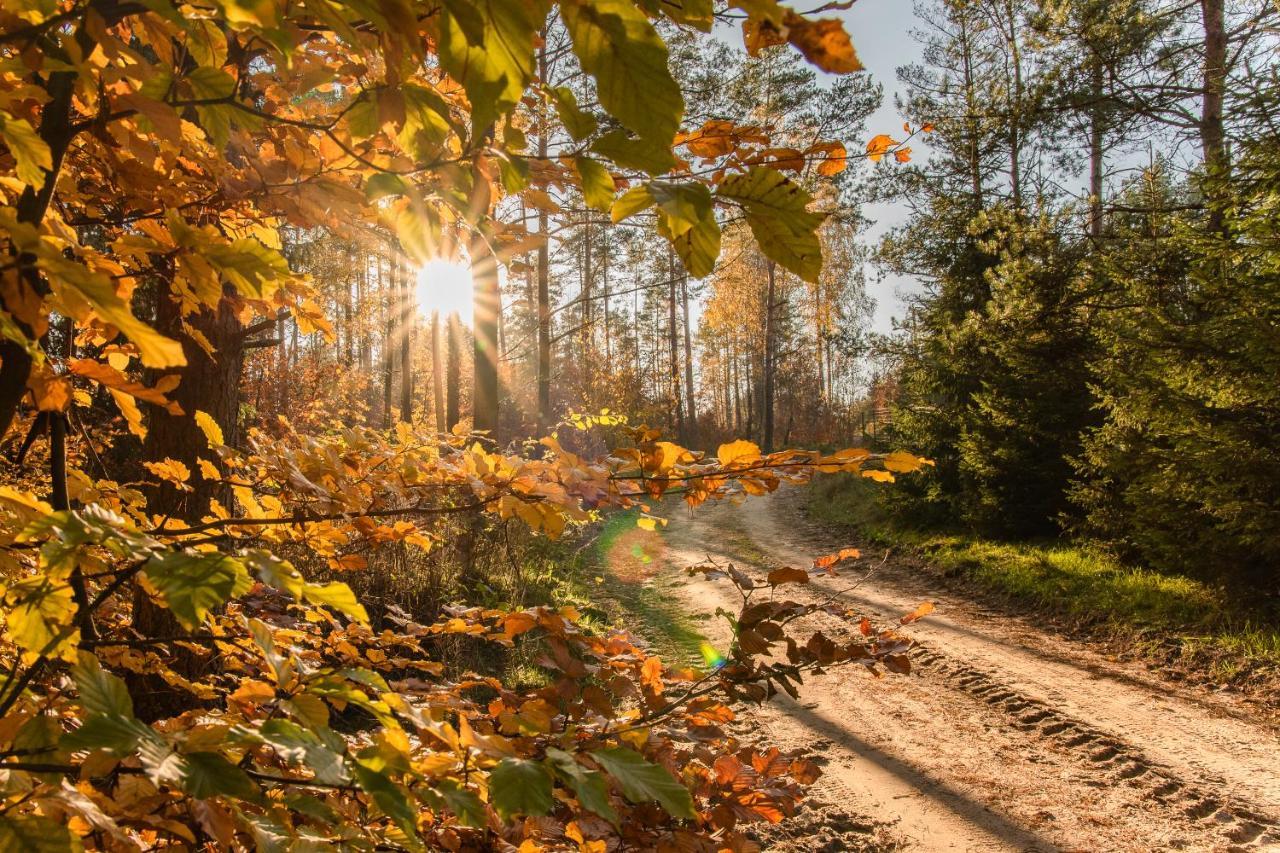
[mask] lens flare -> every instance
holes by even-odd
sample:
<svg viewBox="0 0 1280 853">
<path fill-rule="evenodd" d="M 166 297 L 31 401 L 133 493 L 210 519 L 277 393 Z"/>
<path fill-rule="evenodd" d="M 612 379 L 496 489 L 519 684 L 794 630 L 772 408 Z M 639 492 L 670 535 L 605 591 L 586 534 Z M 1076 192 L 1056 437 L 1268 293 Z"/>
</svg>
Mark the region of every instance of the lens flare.
<svg viewBox="0 0 1280 853">
<path fill-rule="evenodd" d="M 707 666 L 712 669 L 718 669 L 726 663 L 726 659 L 708 642 L 704 641 L 700 643 L 700 652 Z"/>
</svg>

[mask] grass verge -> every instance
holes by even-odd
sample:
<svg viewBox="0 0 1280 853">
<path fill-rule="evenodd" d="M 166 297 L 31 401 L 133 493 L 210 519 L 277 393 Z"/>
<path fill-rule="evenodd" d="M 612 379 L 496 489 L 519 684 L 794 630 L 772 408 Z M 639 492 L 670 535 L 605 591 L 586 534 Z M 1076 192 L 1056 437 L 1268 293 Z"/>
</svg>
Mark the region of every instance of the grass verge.
<svg viewBox="0 0 1280 853">
<path fill-rule="evenodd" d="M 584 546 L 582 541 L 551 542 L 543 539 L 541 559 L 526 562 L 527 601 L 532 604 L 572 605 L 578 609 L 587 625 L 622 627 L 640 636 L 665 663 L 672 665 L 690 665 L 701 662 L 701 647 L 705 639 L 698 628 L 696 619 L 676 605 L 669 586 L 682 582 L 679 575 L 666 570 L 662 534 L 642 530 L 636 526 L 637 510 L 611 513 L 603 519 Z"/>
<path fill-rule="evenodd" d="M 907 545 L 944 573 L 966 578 L 984 589 L 1082 625 L 1125 629 L 1140 652 L 1155 656 L 1179 658 L 1202 669 L 1215 680 L 1235 681 L 1269 672 L 1269 681 L 1280 668 L 1280 620 L 1229 595 L 1225 590 L 1191 578 L 1126 565 L 1096 546 L 1067 540 L 1018 543 L 999 542 L 971 535 L 911 529 L 895 524 L 876 502 L 875 485 L 847 475 L 821 477 L 811 489 L 809 514 L 825 522 L 856 528 L 862 537 L 880 544 Z"/>
</svg>

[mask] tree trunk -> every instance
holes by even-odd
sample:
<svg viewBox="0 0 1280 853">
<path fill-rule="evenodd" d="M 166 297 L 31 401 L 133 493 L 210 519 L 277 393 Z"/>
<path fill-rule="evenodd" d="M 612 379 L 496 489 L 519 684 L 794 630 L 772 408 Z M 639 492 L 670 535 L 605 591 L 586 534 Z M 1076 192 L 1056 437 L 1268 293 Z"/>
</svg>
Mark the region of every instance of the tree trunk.
<svg viewBox="0 0 1280 853">
<path fill-rule="evenodd" d="M 1097 248 L 1101 239 L 1103 219 L 1102 202 L 1104 175 L 1104 143 L 1105 139 L 1104 118 L 1105 109 L 1103 103 L 1105 76 L 1101 59 L 1095 56 L 1091 73 L 1091 91 L 1093 103 L 1090 115 L 1090 214 L 1089 233 Z"/>
<path fill-rule="evenodd" d="M 1211 231 L 1222 231 L 1224 217 L 1222 193 L 1215 184 L 1225 178 L 1229 168 L 1224 123 L 1224 104 L 1226 73 L 1227 43 L 1224 18 L 1224 0 L 1201 0 L 1204 37 L 1203 93 L 1200 132 L 1205 170 L 1209 180 L 1208 196 Z"/>
<path fill-rule="evenodd" d="M 446 336 L 447 357 L 446 372 L 446 429 L 451 432 L 460 421 L 461 325 L 457 312 L 453 312 L 448 316 Z"/>
<path fill-rule="evenodd" d="M 433 310 L 431 317 L 431 335 L 430 340 L 432 372 L 432 391 L 436 431 L 441 432 L 447 431 L 441 359 L 442 354 L 440 338 L 440 319 L 438 311 Z"/>
<path fill-rule="evenodd" d="M 675 258 L 673 250 L 668 247 L 668 334 L 670 363 L 669 368 L 669 386 L 674 408 L 674 422 L 678 439 L 683 445 L 687 440 L 686 427 L 682 402 L 678 331 L 676 312 L 677 296 L 677 278 L 675 270 Z"/>
<path fill-rule="evenodd" d="M 232 303 L 225 297 L 214 310 L 206 309 L 186 321 L 215 348 L 213 358 L 183 331 L 180 307 L 164 292 L 158 303 L 156 330 L 181 342 L 187 365 L 179 370 L 181 381 L 169 397 L 183 409 L 183 414 L 173 415 L 158 407 L 152 407 L 141 457 L 147 461 L 177 460 L 194 472 L 198 470 L 197 459 L 207 442 L 193 415 L 198 410 L 208 413 L 218 425 L 228 446 L 237 443 L 240 382 L 244 355 L 242 329 Z M 149 489 L 149 511 L 160 516 L 198 520 L 209 512 L 213 500 L 228 504 L 226 486 L 194 474 L 187 483 L 193 490 L 185 493 L 166 483 L 154 483 Z M 132 628 L 146 638 L 180 637 L 185 631 L 169 610 L 157 604 L 139 585 L 134 588 Z M 144 676 L 134 692 L 136 713 L 143 719 L 154 719 L 187 707 L 189 697 L 158 679 Z M 212 662 L 174 645 L 171 666 L 188 678 L 200 678 Z"/>
<path fill-rule="evenodd" d="M 392 394 L 394 374 L 394 336 L 396 312 L 394 287 L 388 287 L 383 271 L 383 259 L 379 256 L 377 264 L 378 289 L 383 298 L 383 344 L 382 351 L 383 365 L 383 410 L 382 425 L 388 428 L 391 424 Z"/>
<path fill-rule="evenodd" d="M 697 441 L 697 408 L 695 400 L 691 335 L 691 329 L 687 274 L 682 274 L 680 286 L 683 317 L 684 378 L 685 382 L 685 399 L 687 403 L 687 440 L 692 443 Z"/>
<path fill-rule="evenodd" d="M 486 241 L 478 236 L 472 241 L 471 256 L 474 297 L 474 343 L 473 428 L 478 431 L 486 431 L 493 440 L 497 441 L 499 399 L 498 374 L 498 346 L 497 325 L 501 302 L 497 261 Z"/>
<path fill-rule="evenodd" d="M 776 264 L 769 260 L 767 268 L 767 289 L 765 309 L 765 345 L 762 383 L 763 389 L 761 405 L 762 410 L 763 450 L 768 453 L 773 451 L 774 433 L 774 364 L 776 343 L 774 339 L 776 335 L 774 305 L 776 298 Z"/>
<path fill-rule="evenodd" d="M 399 324 L 400 354 L 399 358 L 401 387 L 400 412 L 400 421 L 408 423 L 412 423 L 413 379 L 412 349 L 415 307 L 412 289 L 403 255 L 397 250 L 394 256 L 399 286 L 400 320 Z"/>
<path fill-rule="evenodd" d="M 538 428 L 540 433 L 547 432 L 552 422 L 550 389 L 551 381 L 551 309 L 549 291 L 549 233 L 547 210 L 539 209 L 538 215 L 539 233 L 542 238 L 537 250 L 537 370 Z M 538 121 L 538 156 L 544 162 L 548 152 L 548 121 L 545 103 L 539 98 Z M 539 81 L 546 81 L 546 53 L 544 45 L 538 54 Z"/>
</svg>

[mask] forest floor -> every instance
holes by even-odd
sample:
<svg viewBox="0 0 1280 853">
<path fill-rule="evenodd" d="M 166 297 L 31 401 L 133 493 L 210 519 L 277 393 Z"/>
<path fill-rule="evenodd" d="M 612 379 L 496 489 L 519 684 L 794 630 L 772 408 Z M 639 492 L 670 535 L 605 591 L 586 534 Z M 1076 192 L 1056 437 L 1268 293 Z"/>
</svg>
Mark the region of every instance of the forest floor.
<svg viewBox="0 0 1280 853">
<path fill-rule="evenodd" d="M 936 602 L 936 612 L 905 630 L 917 641 L 912 674 L 875 679 L 859 668 L 835 669 L 808 681 L 798 702 L 783 697 L 747 714 L 756 733 L 783 749 L 805 749 L 825 768 L 808 806 L 797 819 L 762 834 L 765 849 L 785 851 L 854 850 L 1280 850 L 1280 737 L 1242 697 L 1168 680 L 1135 662 L 1120 660 L 1103 645 L 1070 637 L 940 581 L 912 556 L 890 556 L 841 600 L 888 624 L 926 600 Z M 622 600 L 635 629 L 656 639 L 665 655 L 690 656 L 703 636 L 721 650 L 729 644 L 730 628 L 715 612 L 719 606 L 736 613 L 738 600 L 732 586 L 688 577 L 683 568 L 711 557 L 761 578 L 774 567 L 810 565 L 813 558 L 852 545 L 844 532 L 805 518 L 803 492 L 793 490 L 736 505 L 721 503 L 690 513 L 673 504 L 663 508 L 672 521 L 661 533 L 615 528 L 601 538 L 605 592 Z M 789 597 L 828 596 L 848 588 L 859 575 L 849 571 L 802 587 L 787 587 Z M 803 627 L 842 630 L 824 616 Z"/>
</svg>

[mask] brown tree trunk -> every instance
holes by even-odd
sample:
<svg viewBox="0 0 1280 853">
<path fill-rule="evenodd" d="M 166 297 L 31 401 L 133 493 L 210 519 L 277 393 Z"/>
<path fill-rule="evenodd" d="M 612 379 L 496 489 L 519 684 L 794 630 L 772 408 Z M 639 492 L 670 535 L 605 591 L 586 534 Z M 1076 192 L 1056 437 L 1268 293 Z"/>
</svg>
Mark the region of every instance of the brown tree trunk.
<svg viewBox="0 0 1280 853">
<path fill-rule="evenodd" d="M 461 331 L 461 324 L 457 313 L 453 312 L 448 316 L 446 335 L 447 360 L 446 369 L 446 429 L 451 432 L 460 421 Z"/>
<path fill-rule="evenodd" d="M 687 274 L 681 274 L 680 291 L 682 307 L 684 364 L 685 398 L 687 402 L 687 442 L 697 442 L 697 408 L 695 395 L 693 371 L 692 344 Z"/>
<path fill-rule="evenodd" d="M 397 311 L 394 286 L 388 287 L 383 267 L 383 259 L 380 255 L 377 261 L 378 290 L 382 297 L 383 313 L 383 339 L 382 356 L 383 402 L 382 426 L 390 427 L 392 420 L 391 415 L 393 394 L 394 364 L 394 339 Z"/>
<path fill-rule="evenodd" d="M 764 330 L 765 338 L 761 408 L 763 449 L 767 453 L 773 451 L 774 433 L 774 382 L 776 337 L 774 304 L 776 299 L 776 264 L 769 260 L 767 268 L 767 288 L 765 304 L 765 319 Z"/>
<path fill-rule="evenodd" d="M 197 409 L 210 415 L 220 428 L 227 446 L 237 443 L 241 374 L 244 356 L 242 328 L 230 299 L 224 297 L 216 308 L 185 319 L 187 323 L 214 347 L 213 357 L 184 332 L 182 312 L 167 292 L 162 294 L 157 309 L 156 330 L 181 342 L 188 365 L 179 370 L 181 381 L 169 397 L 181 407 L 184 414 L 174 415 L 156 406 L 150 410 L 147 436 L 143 443 L 142 458 L 147 461 L 178 460 L 194 473 L 187 483 L 193 491 L 183 492 L 166 483 L 155 483 L 148 488 L 150 512 L 165 517 L 198 520 L 209 511 L 213 500 L 229 503 L 225 485 L 199 476 L 197 460 L 208 443 L 193 416 Z M 185 632 L 169 610 L 157 604 L 139 585 L 134 590 L 132 628 L 146 638 L 178 637 Z M 191 698 L 156 678 L 146 678 L 133 692 L 137 714 L 145 720 L 167 715 L 188 705 Z M 199 678 L 213 663 L 177 646 L 171 648 L 173 668 L 188 678 Z"/>
<path fill-rule="evenodd" d="M 1103 217 L 1102 202 L 1104 175 L 1104 143 L 1105 139 L 1103 98 L 1105 78 L 1101 58 L 1094 57 L 1091 73 L 1091 85 L 1093 104 L 1090 115 L 1090 214 L 1089 233 L 1096 246 L 1102 235 Z"/>
<path fill-rule="evenodd" d="M 407 423 L 412 422 L 413 388 L 414 379 L 413 374 L 412 351 L 415 309 L 412 288 L 403 256 L 398 250 L 394 257 L 399 280 L 400 320 L 399 326 L 400 352 L 399 360 L 401 385 L 400 420 Z"/>
<path fill-rule="evenodd" d="M 668 246 L 668 315 L 669 369 L 669 386 L 674 408 L 674 422 L 678 439 L 683 445 L 687 440 L 687 433 L 682 402 L 681 379 L 679 357 L 679 338 L 676 312 L 678 284 L 675 267 L 675 258 L 673 250 Z"/>
<path fill-rule="evenodd" d="M 540 208 L 538 214 L 539 233 L 542 239 L 537 249 L 537 397 L 538 427 L 540 434 L 549 429 L 552 422 L 550 389 L 551 381 L 551 310 L 549 290 L 549 237 L 548 216 L 546 210 Z M 545 162 L 548 151 L 548 120 L 545 104 L 540 98 L 538 116 L 538 157 Z M 544 47 L 538 54 L 539 81 L 546 81 L 546 52 Z"/>
<path fill-rule="evenodd" d="M 486 432 L 497 442 L 499 396 L 498 371 L 498 342 L 497 327 L 500 308 L 500 293 L 497 262 L 486 240 L 478 238 L 472 241 L 471 257 L 474 294 L 474 342 L 473 429 Z"/>
<path fill-rule="evenodd" d="M 1216 187 L 1217 182 L 1225 178 L 1229 168 L 1224 121 L 1224 102 L 1226 77 L 1227 43 L 1224 16 L 1224 0 L 1201 0 L 1204 40 L 1203 93 L 1200 132 L 1205 171 L 1210 180 L 1208 195 L 1211 231 L 1222 231 L 1224 216 L 1222 194 Z"/>
<path fill-rule="evenodd" d="M 442 356 L 440 337 L 440 321 L 439 312 L 433 310 L 431 316 L 431 334 L 430 338 L 432 373 L 432 390 L 436 432 L 444 432 L 448 429 L 446 425 L 442 370 L 441 360 Z"/>
</svg>

